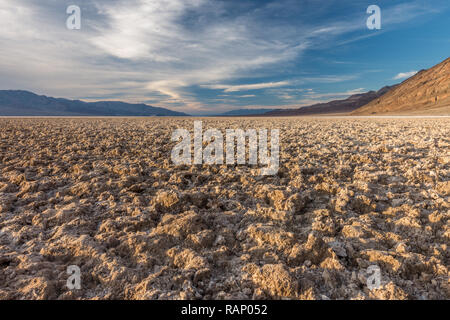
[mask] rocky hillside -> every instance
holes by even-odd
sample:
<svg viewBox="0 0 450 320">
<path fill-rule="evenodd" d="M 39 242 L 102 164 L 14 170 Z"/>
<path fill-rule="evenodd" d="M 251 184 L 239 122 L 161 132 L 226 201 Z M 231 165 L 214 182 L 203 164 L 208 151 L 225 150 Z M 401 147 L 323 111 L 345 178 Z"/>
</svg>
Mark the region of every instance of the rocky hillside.
<svg viewBox="0 0 450 320">
<path fill-rule="evenodd" d="M 450 114 L 450 57 L 441 63 L 427 70 L 423 70 L 414 76 L 408 79 L 382 97 L 373 101 L 352 113 L 355 115 L 388 114 Z"/>
</svg>

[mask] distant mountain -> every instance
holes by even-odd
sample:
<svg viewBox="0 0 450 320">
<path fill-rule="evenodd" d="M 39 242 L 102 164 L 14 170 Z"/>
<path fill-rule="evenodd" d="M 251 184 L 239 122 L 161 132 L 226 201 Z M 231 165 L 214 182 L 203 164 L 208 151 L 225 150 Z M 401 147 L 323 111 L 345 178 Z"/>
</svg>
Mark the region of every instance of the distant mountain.
<svg viewBox="0 0 450 320">
<path fill-rule="evenodd" d="M 155 107 L 144 104 L 131 104 L 122 102 L 110 101 L 90 102 L 90 103 L 77 100 L 71 100 L 59 98 L 54 98 L 41 95 L 37 95 L 29 91 L 13 90 L 0 90 L 0 116 L 188 116 L 187 114 L 173 111 L 167 109 Z"/>
<path fill-rule="evenodd" d="M 351 112 L 372 101 L 382 96 L 396 86 L 387 86 L 377 91 L 370 91 L 366 93 L 358 94 L 353 95 L 348 98 L 344 100 L 336 100 L 325 103 L 321 103 L 296 109 L 279 109 L 269 112 L 263 114 L 263 116 L 298 116 L 307 115 L 326 114 L 347 113 Z"/>
<path fill-rule="evenodd" d="M 382 97 L 373 101 L 353 112 L 354 115 L 393 114 L 450 114 L 450 57 L 441 63 L 427 70 L 423 70 L 414 76 L 406 80 Z"/>
<path fill-rule="evenodd" d="M 221 116 L 239 116 L 254 115 L 258 115 L 273 111 L 274 109 L 239 109 L 235 110 L 232 110 L 218 115 Z"/>
</svg>

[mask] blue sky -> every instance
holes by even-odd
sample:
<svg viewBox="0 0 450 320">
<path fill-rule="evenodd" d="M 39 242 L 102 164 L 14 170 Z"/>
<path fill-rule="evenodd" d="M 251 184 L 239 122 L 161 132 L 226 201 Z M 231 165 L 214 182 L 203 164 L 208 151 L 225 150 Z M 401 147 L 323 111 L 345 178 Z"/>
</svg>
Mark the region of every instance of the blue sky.
<svg viewBox="0 0 450 320">
<path fill-rule="evenodd" d="M 215 0 L 81 0 L 61 1 L 3 0 L 0 4 L 0 89 L 23 89 L 46 95 L 91 101 L 100 100 L 119 100 L 138 103 L 142 102 L 192 114 L 212 114 L 239 108 L 296 108 L 314 103 L 344 98 L 352 94 L 378 89 L 401 81 L 420 69 L 431 67 L 450 56 L 450 2 L 446 0 L 387 0 L 383 1 L 337 0 L 220 1 Z M 67 18 L 66 7 L 71 4 L 79 5 L 82 11 L 82 30 L 68 30 L 64 22 Z M 375 3 L 382 9 L 382 30 L 370 30 L 366 27 L 367 7 Z"/>
</svg>

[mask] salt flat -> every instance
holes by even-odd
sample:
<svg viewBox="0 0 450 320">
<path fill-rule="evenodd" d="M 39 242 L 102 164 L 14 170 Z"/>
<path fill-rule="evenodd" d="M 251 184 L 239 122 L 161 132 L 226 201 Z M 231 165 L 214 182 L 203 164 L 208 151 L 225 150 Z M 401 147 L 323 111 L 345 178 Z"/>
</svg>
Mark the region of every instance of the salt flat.
<svg viewBox="0 0 450 320">
<path fill-rule="evenodd" d="M 203 118 L 204 128 L 263 128 L 280 130 L 280 170 L 276 176 L 254 176 L 254 168 L 246 165 L 174 166 L 169 159 L 172 148 L 171 133 L 178 128 L 192 129 L 195 118 L 0 118 L 0 299 L 113 299 L 265 299 L 449 299 L 450 181 L 450 118 L 402 118 Z M 82 289 L 71 291 L 66 286 L 68 265 L 77 265 L 81 268 Z M 367 267 L 377 265 L 381 272 L 381 286 L 371 291 L 367 286 Z"/>
</svg>

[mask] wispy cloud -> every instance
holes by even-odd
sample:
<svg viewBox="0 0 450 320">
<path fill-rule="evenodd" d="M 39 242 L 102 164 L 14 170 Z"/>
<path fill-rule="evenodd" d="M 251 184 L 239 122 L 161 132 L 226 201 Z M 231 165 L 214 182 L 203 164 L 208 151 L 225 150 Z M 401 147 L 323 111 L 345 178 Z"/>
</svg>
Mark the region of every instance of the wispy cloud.
<svg viewBox="0 0 450 320">
<path fill-rule="evenodd" d="M 333 100 L 344 99 L 349 97 L 353 95 L 365 93 L 367 91 L 363 88 L 354 89 L 342 92 L 320 93 L 315 92 L 313 89 L 301 90 L 295 90 L 297 91 L 286 89 L 279 93 L 279 98 L 288 101 L 289 105 L 294 103 L 296 107 L 308 106 L 314 104 L 326 102 Z"/>
<path fill-rule="evenodd" d="M 301 81 L 305 82 L 314 83 L 338 83 L 357 79 L 360 75 L 358 74 L 353 74 L 351 75 L 327 75 L 312 77 L 302 77 Z"/>
<path fill-rule="evenodd" d="M 317 93 L 313 91 L 309 91 L 304 95 L 309 99 L 316 99 L 333 98 L 337 98 L 348 97 L 352 95 L 359 94 L 366 92 L 364 88 L 357 88 L 359 89 L 355 89 L 343 92 L 325 93 Z"/>
<path fill-rule="evenodd" d="M 398 73 L 393 79 L 393 80 L 397 80 L 409 78 L 413 76 L 419 72 L 417 71 L 409 71 L 411 72 Z"/>
<path fill-rule="evenodd" d="M 207 88 L 211 89 L 222 90 L 225 92 L 232 92 L 245 91 L 272 88 L 280 87 L 289 85 L 291 83 L 288 81 L 279 81 L 281 82 L 277 82 L 259 83 L 255 84 L 233 85 L 220 85 L 222 84 L 214 85 L 203 85 L 201 86 Z"/>
</svg>

